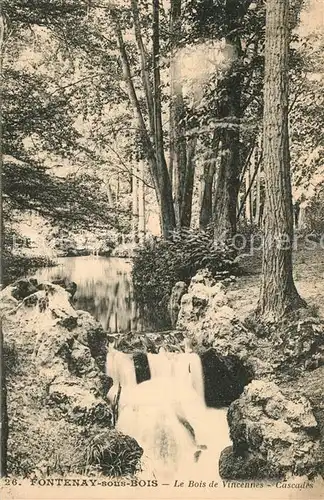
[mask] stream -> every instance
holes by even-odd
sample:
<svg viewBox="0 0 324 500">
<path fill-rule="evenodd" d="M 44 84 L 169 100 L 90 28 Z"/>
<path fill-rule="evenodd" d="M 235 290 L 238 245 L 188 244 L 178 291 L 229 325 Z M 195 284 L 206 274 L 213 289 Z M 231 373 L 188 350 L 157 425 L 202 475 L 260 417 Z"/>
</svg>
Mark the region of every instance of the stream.
<svg viewBox="0 0 324 500">
<path fill-rule="evenodd" d="M 231 444 L 226 417 L 226 408 L 207 408 L 205 400 L 206 381 L 203 376 L 202 361 L 198 355 L 193 353 L 173 354 L 162 351 L 157 354 L 147 354 L 150 379 L 140 383 L 136 383 L 135 365 L 132 355 L 128 355 L 113 349 L 107 353 L 106 372 L 113 380 L 114 384 L 110 391 L 110 398 L 113 403 L 118 387 L 122 388 L 119 404 L 119 416 L 117 422 L 117 429 L 126 434 L 133 436 L 144 449 L 142 477 L 158 479 L 169 482 L 176 477 L 218 480 L 218 462 L 222 449 Z M 58 266 L 39 269 L 34 276 L 40 281 L 65 278 L 76 283 L 75 307 L 89 312 L 102 324 L 103 328 L 113 333 L 146 330 L 145 325 L 133 298 L 131 274 L 131 261 L 123 258 L 109 258 L 96 256 L 58 258 Z M 211 382 L 217 385 L 217 379 Z"/>
<path fill-rule="evenodd" d="M 138 309 L 133 298 L 131 274 L 131 260 L 116 257 L 82 256 L 80 257 L 63 257 L 57 259 L 58 266 L 41 268 L 35 273 L 35 277 L 40 281 L 44 280 L 48 281 L 65 278 L 78 284 L 75 296 L 75 308 L 87 311 L 93 315 L 101 324 L 105 330 L 110 330 L 111 333 L 134 331 L 143 331 L 144 323 L 139 314 Z"/>
</svg>

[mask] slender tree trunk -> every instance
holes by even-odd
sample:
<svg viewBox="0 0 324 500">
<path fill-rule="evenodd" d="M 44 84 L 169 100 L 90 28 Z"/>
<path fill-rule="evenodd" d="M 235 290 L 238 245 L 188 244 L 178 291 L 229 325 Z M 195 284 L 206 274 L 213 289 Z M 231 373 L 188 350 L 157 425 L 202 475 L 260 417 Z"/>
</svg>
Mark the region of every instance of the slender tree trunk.
<svg viewBox="0 0 324 500">
<path fill-rule="evenodd" d="M 222 239 L 233 235 L 236 231 L 236 210 L 238 193 L 240 185 L 240 141 L 239 123 L 241 112 L 241 79 L 236 67 L 232 68 L 224 78 L 221 83 L 222 98 L 219 107 L 219 117 L 224 120 L 224 126 L 220 131 L 222 146 L 221 158 L 218 175 L 215 197 L 213 218 L 215 239 Z M 237 37 L 229 37 L 226 41 L 236 48 L 236 58 L 239 59 L 241 50 L 240 41 Z"/>
<path fill-rule="evenodd" d="M 136 163 L 133 164 L 132 187 L 132 238 L 134 243 L 137 243 L 138 239 L 139 214 L 139 190 L 138 188 L 139 184 L 138 175 L 138 171 Z"/>
<path fill-rule="evenodd" d="M 254 223 L 258 226 L 260 222 L 261 208 L 261 165 L 260 165 L 257 172 L 256 177 L 256 191 L 255 208 Z M 257 161 L 258 163 L 258 159 L 257 157 Z M 258 153 L 260 154 L 259 150 Z"/>
<path fill-rule="evenodd" d="M 164 237 L 169 237 L 170 233 L 176 226 L 175 216 L 170 178 L 164 154 L 164 146 L 162 120 L 161 93 L 160 67 L 159 16 L 159 0 L 153 0 L 153 53 L 154 69 L 153 73 L 154 89 L 154 118 L 155 140 L 155 147 L 156 157 L 159 174 L 158 180 L 160 191 L 161 214 L 162 232 Z"/>
<path fill-rule="evenodd" d="M 159 40 L 159 5 L 158 0 L 153 0 L 153 48 L 154 70 L 154 148 L 153 146 L 145 124 L 139 100 L 137 96 L 131 73 L 130 66 L 118 17 L 118 13 L 113 7 L 110 11 L 113 22 L 121 60 L 124 78 L 127 85 L 130 101 L 133 106 L 141 138 L 150 168 L 151 175 L 153 180 L 157 199 L 159 205 L 161 229 L 162 234 L 166 239 L 175 227 L 175 218 L 172 195 L 172 191 L 169 174 L 164 154 L 162 121 L 161 112 L 161 90 L 159 61 L 160 57 Z"/>
<path fill-rule="evenodd" d="M 170 69 L 170 156 L 172 165 L 173 177 L 173 183 L 174 203 L 177 226 L 182 226 L 182 209 L 184 201 L 187 163 L 187 154 L 184 119 L 184 105 L 183 94 L 180 70 L 180 65 L 176 58 L 176 53 L 179 43 L 181 35 L 181 0 L 171 0 L 170 9 L 170 40 L 171 46 Z M 189 170 L 192 170 L 192 165 L 190 161 Z M 187 202 L 188 204 L 188 195 L 186 195 Z"/>
<path fill-rule="evenodd" d="M 195 167 L 196 163 L 194 158 L 195 154 L 197 141 L 197 137 L 192 138 L 188 145 L 187 157 L 186 166 L 185 177 L 183 181 L 183 190 L 181 207 L 180 214 L 180 221 L 181 227 L 185 227 L 189 228 L 191 223 L 192 209 L 192 202 L 194 185 Z"/>
<path fill-rule="evenodd" d="M 293 280 L 292 257 L 293 231 L 293 219 L 288 130 L 288 90 L 287 85 L 288 75 L 289 17 L 288 19 L 289 7 L 288 0 L 267 0 L 265 51 L 264 115 L 263 122 L 263 152 L 266 196 L 264 221 L 265 237 L 263 253 L 262 279 L 258 309 L 259 316 L 266 321 L 277 321 L 288 312 L 305 305 L 298 293 Z"/>
<path fill-rule="evenodd" d="M 216 163 L 219 151 L 220 135 L 218 131 L 219 130 L 215 130 L 213 135 L 212 144 L 211 150 L 206 161 L 204 165 L 203 187 L 203 191 L 201 203 L 199 225 L 200 223 L 200 229 L 206 229 L 212 220 L 213 206 L 213 190 L 214 178 L 216 170 Z"/>
<path fill-rule="evenodd" d="M 141 73 L 144 91 L 145 95 L 150 126 L 151 135 L 154 136 L 154 101 L 152 87 L 151 85 L 148 67 L 148 57 L 146 53 L 142 37 L 141 29 L 141 25 L 139 17 L 139 9 L 137 0 L 131 0 L 132 12 L 133 12 L 134 26 L 135 36 L 140 56 L 141 69 Z"/>
<path fill-rule="evenodd" d="M 247 221 L 251 222 L 252 216 L 252 212 L 251 193 L 252 189 L 251 188 L 251 163 L 250 163 L 246 170 L 245 179 L 245 191 L 246 195 L 245 210 L 245 217 Z"/>
<path fill-rule="evenodd" d="M 107 193 L 109 204 L 111 207 L 115 207 L 115 202 L 113 196 L 112 190 L 109 182 L 105 183 L 105 188 L 106 186 Z"/>
<path fill-rule="evenodd" d="M 144 173 L 145 168 L 143 159 L 141 160 L 139 166 L 138 194 L 138 230 L 139 242 L 142 243 L 144 242 L 146 230 L 145 217 L 145 188 L 143 180 L 145 171 Z"/>
</svg>

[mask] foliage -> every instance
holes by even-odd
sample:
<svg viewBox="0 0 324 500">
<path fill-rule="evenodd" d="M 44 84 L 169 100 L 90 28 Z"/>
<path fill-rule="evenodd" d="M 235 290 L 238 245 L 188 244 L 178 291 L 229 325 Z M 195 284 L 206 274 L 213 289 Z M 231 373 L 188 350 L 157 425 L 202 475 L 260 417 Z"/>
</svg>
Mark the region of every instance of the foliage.
<svg viewBox="0 0 324 500">
<path fill-rule="evenodd" d="M 307 214 L 306 221 L 306 231 L 308 234 L 311 233 L 315 235 L 319 238 L 323 237 L 324 231 L 324 215 L 323 211 L 324 201 L 324 188 L 322 185 L 313 198 L 310 202 L 306 210 Z"/>
<path fill-rule="evenodd" d="M 250 251 L 252 247 L 260 247 L 262 242 L 262 232 L 259 226 L 255 223 L 249 221 L 245 219 L 241 219 L 237 226 L 237 233 L 235 241 L 236 241 L 237 249 L 240 253 L 246 253 Z"/>
<path fill-rule="evenodd" d="M 209 232 L 183 229 L 179 231 L 175 231 L 169 240 L 157 239 L 145 242 L 143 246 L 135 251 L 133 270 L 133 278 L 135 299 L 147 317 L 149 322 L 160 328 L 168 325 L 169 321 L 167 310 L 167 303 L 173 287 L 177 281 L 189 282 L 199 269 L 205 268 L 209 270 L 214 277 L 224 277 L 229 273 L 236 273 L 238 269 L 235 262 L 236 252 L 228 242 L 215 241 Z"/>
<path fill-rule="evenodd" d="M 83 461 L 85 468 L 89 467 L 96 467 L 98 471 L 107 476 L 114 477 L 132 475 L 139 469 L 139 461 L 143 451 L 138 445 L 134 439 L 117 432 L 107 433 L 107 430 L 97 429 L 95 433 L 92 430 L 92 435 L 86 442 L 84 449 L 84 456 Z"/>
<path fill-rule="evenodd" d="M 33 273 L 37 269 L 42 267 L 55 266 L 56 264 L 54 261 L 47 257 L 41 256 L 29 257 L 12 253 L 5 250 L 3 253 L 3 282 L 5 287 L 19 278 L 24 277 Z"/>
</svg>

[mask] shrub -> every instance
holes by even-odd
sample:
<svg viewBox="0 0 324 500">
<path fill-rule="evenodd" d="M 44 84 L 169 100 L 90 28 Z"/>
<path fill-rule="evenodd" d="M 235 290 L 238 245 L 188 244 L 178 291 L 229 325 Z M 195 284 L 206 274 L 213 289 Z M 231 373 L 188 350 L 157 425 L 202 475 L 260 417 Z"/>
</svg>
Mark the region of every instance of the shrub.
<svg viewBox="0 0 324 500">
<path fill-rule="evenodd" d="M 14 254 L 9 251 L 5 250 L 3 255 L 4 285 L 6 286 L 20 278 L 25 277 L 31 274 L 38 268 L 51 266 L 55 266 L 57 264 L 48 257 L 41 256 L 29 257 L 22 255 Z"/>
<path fill-rule="evenodd" d="M 306 226 L 304 229 L 306 233 L 314 234 L 319 240 L 324 233 L 324 216 L 323 212 L 324 200 L 324 187 L 321 187 L 311 201 L 306 209 L 306 215 L 305 220 Z"/>
<path fill-rule="evenodd" d="M 238 222 L 236 234 L 236 238 L 237 248 L 240 253 L 247 253 L 251 251 L 251 246 L 254 249 L 258 247 L 261 247 L 263 234 L 262 235 L 262 231 L 258 225 L 250 222 L 245 219 L 242 219 Z M 242 244 L 244 241 L 244 245 L 240 250 L 239 247 L 241 243 L 239 239 L 241 236 Z"/>
<path fill-rule="evenodd" d="M 235 262 L 236 252 L 228 242 L 216 242 L 209 231 L 197 231 L 185 229 L 173 233 L 169 240 L 158 239 L 147 241 L 134 252 L 133 279 L 135 299 L 140 308 L 142 313 L 149 323 L 157 329 L 170 328 L 170 321 L 167 310 L 168 301 L 173 287 L 177 281 L 189 282 L 199 269 L 205 268 L 209 270 L 214 277 L 224 277 L 230 273 L 234 274 L 238 268 Z"/>
<path fill-rule="evenodd" d="M 105 476 L 115 477 L 132 475 L 139 470 L 143 450 L 138 444 L 134 438 L 124 435 L 116 430 L 98 429 L 94 429 L 83 447 L 83 454 L 81 462 L 85 472 L 94 467 Z"/>
</svg>

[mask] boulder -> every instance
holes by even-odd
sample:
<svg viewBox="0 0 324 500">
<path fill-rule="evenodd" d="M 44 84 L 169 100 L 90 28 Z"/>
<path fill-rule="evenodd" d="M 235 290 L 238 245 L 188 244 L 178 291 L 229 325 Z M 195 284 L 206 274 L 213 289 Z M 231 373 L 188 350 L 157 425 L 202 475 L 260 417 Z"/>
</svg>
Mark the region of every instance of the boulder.
<svg viewBox="0 0 324 500">
<path fill-rule="evenodd" d="M 110 382 L 104 372 L 107 347 L 107 336 L 101 326 L 87 312 L 75 310 L 71 303 L 71 292 L 57 284 L 48 282 L 39 283 L 33 279 L 15 282 L 0 293 L 0 306 L 3 318 L 3 327 L 7 365 L 6 369 L 8 396 L 9 434 L 9 472 L 21 475 L 29 475 L 38 470 L 39 464 L 50 463 L 49 451 L 54 445 L 53 454 L 62 457 L 59 467 L 56 462 L 50 466 L 51 473 L 61 473 L 62 470 L 79 473 L 84 465 L 81 458 L 76 464 L 71 458 L 74 452 L 77 456 L 82 434 L 88 428 L 96 428 L 106 433 L 111 430 L 113 419 L 112 410 L 106 398 Z M 135 457 L 140 456 L 138 445 L 130 438 L 122 438 L 121 443 L 134 444 Z M 17 469 L 16 462 L 21 464 L 20 472 Z"/>
<path fill-rule="evenodd" d="M 216 282 L 211 276 L 209 272 L 204 270 L 196 274 L 192 279 L 187 293 L 183 295 L 176 328 L 183 330 L 185 336 L 190 337 L 192 348 L 198 353 L 212 348 L 223 356 L 232 356 L 241 362 L 249 373 L 253 373 L 254 377 L 271 376 L 273 369 L 269 360 L 270 343 L 265 340 L 259 339 L 240 321 L 231 305 L 227 292 L 227 286 L 223 282 Z"/>
<path fill-rule="evenodd" d="M 219 474 L 222 479 L 233 480 L 256 480 L 269 479 L 269 472 L 266 461 L 256 456 L 242 456 L 238 455 L 233 452 L 233 447 L 229 446 L 221 452 L 219 463 Z"/>
<path fill-rule="evenodd" d="M 169 301 L 168 309 L 171 321 L 171 325 L 173 329 L 176 326 L 179 312 L 180 308 L 181 300 L 183 296 L 186 292 L 188 287 L 186 283 L 181 281 L 179 281 L 173 287 Z"/>
<path fill-rule="evenodd" d="M 22 278 L 24 279 L 20 279 L 13 283 L 11 287 L 11 294 L 14 298 L 18 300 L 22 300 L 28 296 L 36 292 L 37 292 L 37 281 L 36 279 L 32 279 Z"/>
<path fill-rule="evenodd" d="M 63 288 L 70 294 L 72 300 L 76 292 L 77 288 L 77 287 L 76 283 L 65 278 L 60 278 L 62 279 L 57 279 L 52 281 L 53 284 L 56 284 L 62 287 Z"/>
<path fill-rule="evenodd" d="M 283 375 L 281 378 L 290 378 L 294 379 L 300 375 L 306 370 L 313 370 L 324 365 L 324 321 L 320 318 L 310 315 L 307 309 L 298 313 L 298 319 L 290 318 L 280 324 L 271 328 L 269 338 L 271 342 L 275 347 L 272 352 L 271 362 L 276 372 Z"/>
<path fill-rule="evenodd" d="M 238 463 L 245 464 L 242 468 L 242 474 L 246 480 L 247 471 L 251 469 L 251 464 L 260 463 L 262 472 L 260 478 L 263 478 L 266 470 L 269 478 L 280 478 L 291 475 L 314 477 L 321 467 L 320 438 L 318 425 L 311 408 L 310 402 L 303 396 L 285 395 L 275 383 L 267 381 L 255 380 L 245 388 L 242 396 L 231 404 L 228 413 L 228 420 L 233 447 L 231 452 L 224 453 L 221 459 L 221 470 L 225 471 L 226 477 L 231 477 L 231 467 L 233 467 L 233 477 L 239 474 Z M 254 471 L 249 479 L 255 479 Z"/>
<path fill-rule="evenodd" d="M 195 327 L 197 321 L 203 322 L 208 321 L 208 316 L 211 312 L 211 309 L 219 308 L 227 305 L 227 301 L 225 293 L 225 288 L 222 283 L 218 283 L 213 279 L 208 271 L 202 270 L 197 273 L 191 280 L 187 293 L 182 296 L 180 309 L 177 324 L 177 328 L 183 328 L 190 330 Z"/>
<path fill-rule="evenodd" d="M 227 406 L 240 396 L 243 391 L 245 386 L 252 380 L 251 375 L 237 357 L 233 356 L 223 356 L 219 354 L 213 349 L 210 349 L 200 354 L 202 366 L 204 382 L 205 400 L 207 406 L 216 408 Z"/>
</svg>

